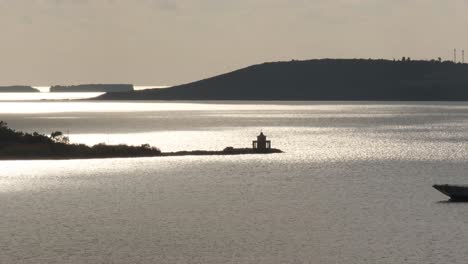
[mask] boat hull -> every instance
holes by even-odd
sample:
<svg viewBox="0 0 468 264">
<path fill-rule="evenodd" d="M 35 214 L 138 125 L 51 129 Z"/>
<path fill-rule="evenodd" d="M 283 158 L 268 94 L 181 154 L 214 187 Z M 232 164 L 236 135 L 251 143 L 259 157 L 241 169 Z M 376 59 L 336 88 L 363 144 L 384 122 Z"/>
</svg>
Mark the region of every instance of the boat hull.
<svg viewBox="0 0 468 264">
<path fill-rule="evenodd" d="M 433 185 L 433 187 L 442 193 L 451 198 L 451 200 L 456 201 L 468 201 L 468 186 L 453 185 L 449 185 L 445 184 L 446 185 Z"/>
</svg>

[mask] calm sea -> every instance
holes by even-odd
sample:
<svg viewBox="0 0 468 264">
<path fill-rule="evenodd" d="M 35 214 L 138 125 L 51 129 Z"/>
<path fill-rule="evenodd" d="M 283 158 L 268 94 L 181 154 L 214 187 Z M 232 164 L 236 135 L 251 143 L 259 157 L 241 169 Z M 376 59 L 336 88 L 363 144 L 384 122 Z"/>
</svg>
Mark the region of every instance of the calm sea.
<svg viewBox="0 0 468 264">
<path fill-rule="evenodd" d="M 227 146 L 248 147 L 261 130 L 271 139 L 273 146 L 285 150 L 285 154 L 220 157 L 187 157 L 49 161 L 0 161 L 0 263 L 300 263 L 346 264 L 351 263 L 465 263 L 468 258 L 468 203 L 446 203 L 446 197 L 431 188 L 434 183 L 468 184 L 468 103 L 406 103 L 224 102 L 0 102 L 0 118 L 16 129 L 45 133 L 60 130 L 68 134 L 72 142 L 121 144 L 149 143 L 165 151 L 207 149 L 219 150 Z"/>
</svg>

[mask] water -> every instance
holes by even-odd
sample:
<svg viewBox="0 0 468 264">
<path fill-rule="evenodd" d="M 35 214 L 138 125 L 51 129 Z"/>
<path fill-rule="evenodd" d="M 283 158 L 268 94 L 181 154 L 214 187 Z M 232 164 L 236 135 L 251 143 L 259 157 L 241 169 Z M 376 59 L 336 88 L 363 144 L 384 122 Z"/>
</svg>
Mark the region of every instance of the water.
<svg viewBox="0 0 468 264">
<path fill-rule="evenodd" d="M 61 100 L 86 99 L 96 97 L 104 93 L 93 93 L 89 92 L 81 93 L 61 93 L 57 92 L 55 93 L 43 92 L 37 93 L 0 93 L 0 101 L 29 101 L 52 100 Z"/>
<path fill-rule="evenodd" d="M 0 161 L 0 263 L 465 263 L 468 256 L 468 228 L 468 203 L 446 203 L 446 197 L 431 188 L 433 183 L 468 183 L 468 105 L 461 103 L 358 103 L 250 102 L 173 103 L 153 102 L 72 103 L 4 102 L 0 105 L 0 119 L 21 130 L 47 132 L 54 130 L 69 131 L 71 141 L 92 144 L 100 142 L 140 144 L 149 143 L 166 151 L 250 146 L 252 140 L 261 129 L 272 141 L 273 146 L 285 150 L 285 154 L 224 157 L 187 157 L 52 161 Z"/>
</svg>

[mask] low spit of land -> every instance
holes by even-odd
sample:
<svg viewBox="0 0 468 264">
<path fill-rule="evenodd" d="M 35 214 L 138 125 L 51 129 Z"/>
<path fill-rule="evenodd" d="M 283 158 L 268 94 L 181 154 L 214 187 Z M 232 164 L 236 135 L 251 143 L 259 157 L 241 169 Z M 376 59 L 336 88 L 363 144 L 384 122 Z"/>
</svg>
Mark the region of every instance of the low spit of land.
<svg viewBox="0 0 468 264">
<path fill-rule="evenodd" d="M 131 84 L 84 84 L 80 85 L 73 85 L 69 86 L 57 85 L 53 86 L 50 88 L 50 92 L 104 92 L 108 93 L 121 92 L 130 92 L 134 91 L 134 86 Z"/>
<path fill-rule="evenodd" d="M 185 156 L 194 155 L 231 155 L 254 154 L 259 154 L 282 153 L 280 149 L 271 149 L 261 152 L 255 150 L 250 148 L 239 148 L 227 147 L 223 150 L 219 151 L 208 151 L 203 150 L 170 152 L 163 152 L 159 149 L 146 144 L 139 146 L 96 144 L 98 145 L 90 146 L 82 144 L 71 144 L 68 138 L 58 131 L 52 133 L 49 137 L 35 132 L 31 134 L 19 131 L 9 128 L 5 122 L 0 121 L 0 160 L 20 160 L 43 159 L 82 159 L 107 158 L 155 157 Z"/>
</svg>

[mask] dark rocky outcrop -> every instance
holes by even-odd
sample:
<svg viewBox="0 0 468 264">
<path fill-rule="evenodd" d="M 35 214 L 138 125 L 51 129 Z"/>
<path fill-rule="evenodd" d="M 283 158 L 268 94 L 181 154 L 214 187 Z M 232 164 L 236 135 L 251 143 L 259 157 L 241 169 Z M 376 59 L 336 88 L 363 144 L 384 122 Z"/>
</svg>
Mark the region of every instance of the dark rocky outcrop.
<svg viewBox="0 0 468 264">
<path fill-rule="evenodd" d="M 5 122 L 0 121 L 0 160 L 19 160 L 42 159 L 83 159 L 106 158 L 154 157 L 186 156 L 191 155 L 230 155 L 253 154 L 259 154 L 282 153 L 280 149 L 271 149 L 261 152 L 247 148 L 238 149 L 229 147 L 221 151 L 210 151 L 198 150 L 194 151 L 162 152 L 159 149 L 146 144 L 140 146 L 114 145 L 98 144 L 93 146 L 89 146 L 82 144 L 70 144 L 68 138 L 58 131 L 52 133 L 50 137 L 37 133 L 26 133 L 9 128 Z"/>
</svg>

